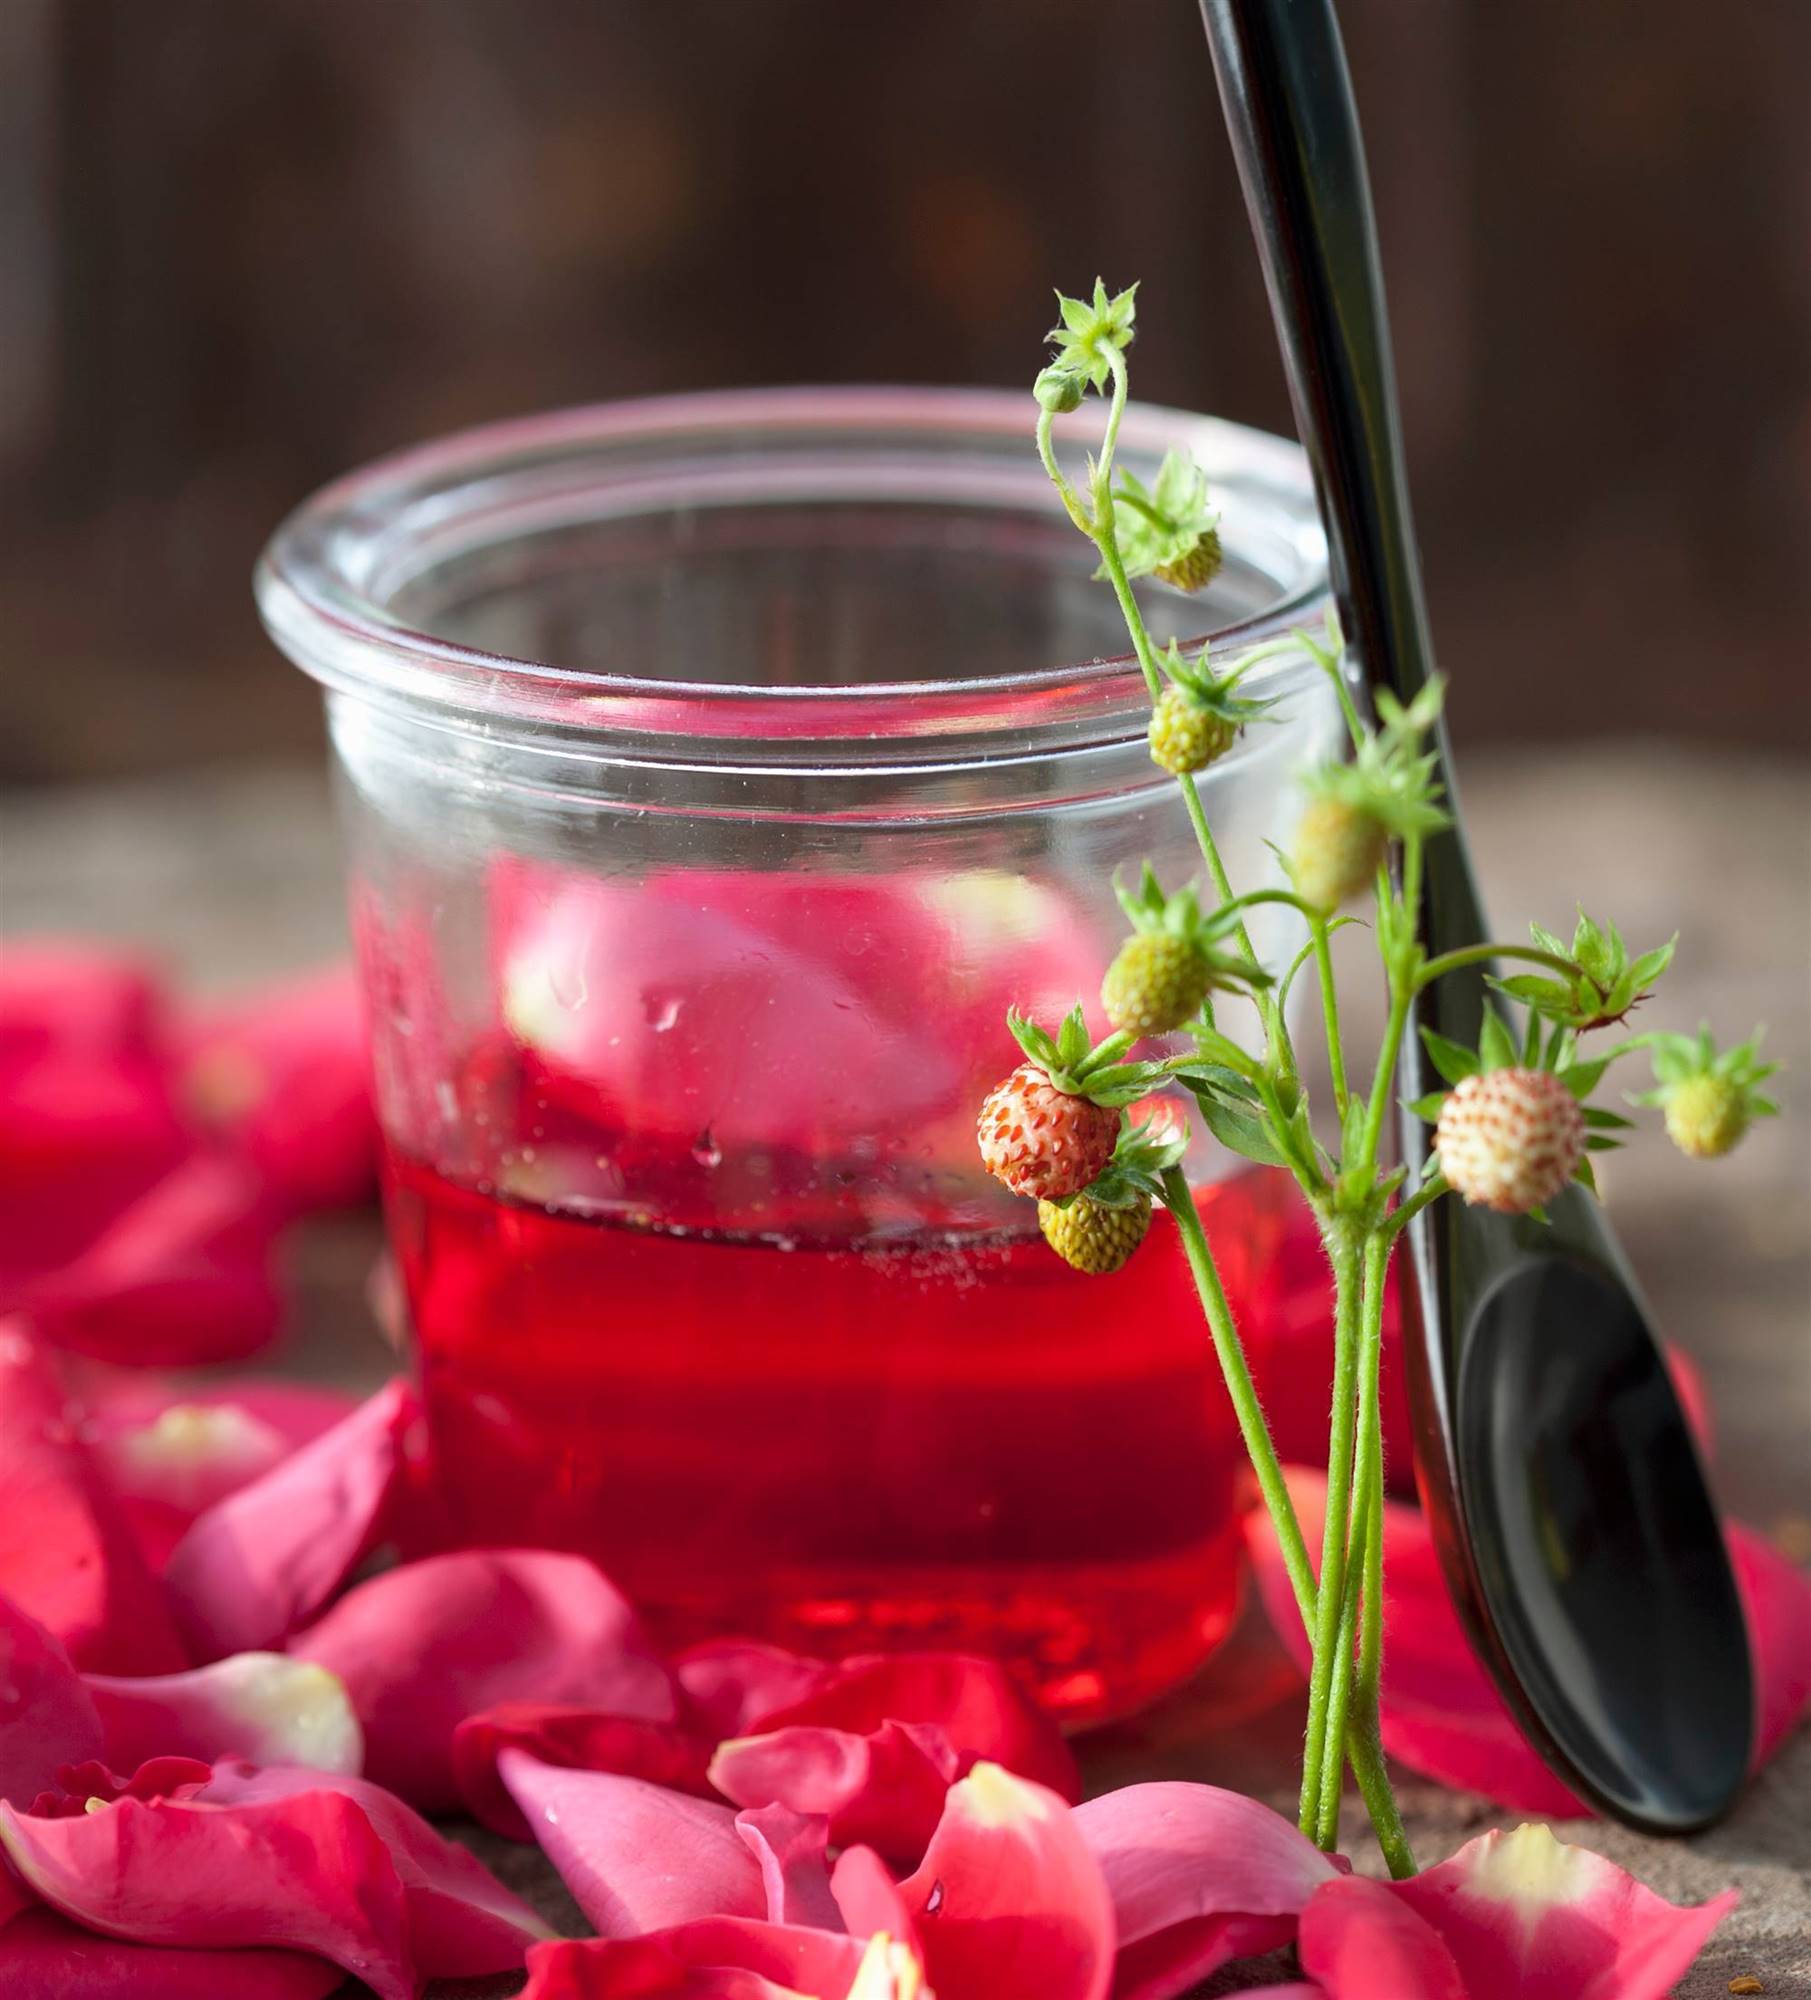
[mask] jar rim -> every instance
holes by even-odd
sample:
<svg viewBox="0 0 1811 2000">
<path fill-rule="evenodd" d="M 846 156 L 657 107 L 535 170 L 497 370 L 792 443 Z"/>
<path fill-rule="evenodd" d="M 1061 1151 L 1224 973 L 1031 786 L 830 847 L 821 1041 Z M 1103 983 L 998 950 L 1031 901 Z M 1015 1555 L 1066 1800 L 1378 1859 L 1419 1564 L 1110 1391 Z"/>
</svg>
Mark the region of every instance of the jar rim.
<svg viewBox="0 0 1811 2000">
<path fill-rule="evenodd" d="M 1022 440 L 1032 472 L 1028 397 L 1000 389 L 841 387 L 718 391 L 598 403 L 471 427 L 376 459 L 318 490 L 281 522 L 258 560 L 253 586 L 264 625 L 287 656 L 331 689 L 432 711 L 442 726 L 517 729 L 526 737 L 667 739 L 864 743 L 868 757 L 908 713 L 921 760 L 934 737 L 944 745 L 1009 726 L 1015 698 L 1037 698 L 1040 728 L 1056 725 L 1073 745 L 1077 729 L 1097 743 L 1141 733 L 1148 710 L 1143 678 L 1130 651 L 967 679 L 887 680 L 854 684 L 687 681 L 568 666 L 496 652 L 416 628 L 388 608 L 380 581 L 412 553 L 464 536 L 464 547 L 485 547 L 484 521 L 514 533 L 535 501 L 571 504 L 581 469 L 608 483 L 611 451 L 694 443 L 748 448 L 763 437 L 965 437 L 979 446 Z M 1122 450 L 1155 453 L 1184 444 L 1203 462 L 1232 527 L 1240 491 L 1262 494 L 1287 521 L 1297 575 L 1269 603 L 1184 641 L 1230 658 L 1316 616 L 1328 597 L 1327 552 L 1305 456 L 1297 444 L 1239 423 L 1133 402 L 1121 423 Z M 1065 424 L 1076 443 L 1094 444 L 1105 413 L 1093 402 Z M 1268 666 L 1265 679 L 1279 692 L 1314 667 L 1306 659 Z M 1046 481 L 1038 505 L 1060 510 Z"/>
</svg>

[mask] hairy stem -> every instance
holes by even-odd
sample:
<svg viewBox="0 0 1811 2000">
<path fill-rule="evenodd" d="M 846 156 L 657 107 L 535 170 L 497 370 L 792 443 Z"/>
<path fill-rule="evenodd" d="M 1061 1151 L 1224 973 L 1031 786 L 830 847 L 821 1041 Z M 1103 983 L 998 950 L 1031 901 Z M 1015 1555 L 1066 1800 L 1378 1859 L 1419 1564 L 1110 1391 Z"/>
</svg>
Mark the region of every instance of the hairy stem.
<svg viewBox="0 0 1811 2000">
<path fill-rule="evenodd" d="M 1324 1026 L 1336 1111 L 1342 1127 L 1347 1114 L 1349 1095 L 1341 1031 L 1338 998 L 1331 959 L 1328 923 L 1323 915 L 1314 912 L 1310 917 L 1312 946 L 1318 971 Z"/>
</svg>

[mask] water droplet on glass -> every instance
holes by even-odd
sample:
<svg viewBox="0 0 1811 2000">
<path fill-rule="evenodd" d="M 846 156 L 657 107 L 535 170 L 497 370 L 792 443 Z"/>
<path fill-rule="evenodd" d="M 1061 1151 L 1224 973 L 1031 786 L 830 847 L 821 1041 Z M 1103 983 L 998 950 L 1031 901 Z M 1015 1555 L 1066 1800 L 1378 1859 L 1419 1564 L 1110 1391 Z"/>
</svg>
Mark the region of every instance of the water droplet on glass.
<svg viewBox="0 0 1811 2000">
<path fill-rule="evenodd" d="M 941 1909 L 945 1894 L 945 1886 L 939 1878 L 933 1884 L 924 1906 L 924 1914 L 929 1915 L 937 1915 Z"/>
<path fill-rule="evenodd" d="M 574 965 L 562 959 L 556 959 L 548 968 L 548 985 L 554 999 L 561 1008 L 571 1013 L 579 1012 L 588 1001 L 588 985 L 582 964 Z"/>
<path fill-rule="evenodd" d="M 708 1169 L 713 1169 L 721 1163 L 722 1151 L 710 1129 L 706 1129 L 693 1144 L 691 1151 L 692 1157 L 697 1164 Z"/>
<path fill-rule="evenodd" d="M 683 1003 L 679 996 L 670 995 L 662 997 L 649 994 L 644 996 L 644 1010 L 649 1023 L 655 1033 L 666 1033 L 677 1023 Z"/>
</svg>

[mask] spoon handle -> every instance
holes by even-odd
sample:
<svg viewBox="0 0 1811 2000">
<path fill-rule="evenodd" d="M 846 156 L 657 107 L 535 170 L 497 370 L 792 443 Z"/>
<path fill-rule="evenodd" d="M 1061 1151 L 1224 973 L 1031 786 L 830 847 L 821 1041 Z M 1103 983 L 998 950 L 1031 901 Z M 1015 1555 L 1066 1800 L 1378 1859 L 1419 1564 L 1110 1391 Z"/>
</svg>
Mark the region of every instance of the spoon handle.
<svg viewBox="0 0 1811 2000">
<path fill-rule="evenodd" d="M 1382 279 L 1364 153 L 1332 0 L 1200 0 L 1220 91 L 1280 337 L 1297 425 L 1311 462 L 1329 530 L 1335 589 L 1348 639 L 1367 680 L 1409 701 L 1434 671 L 1408 496 Z M 1451 833 L 1429 843 L 1426 945 L 1435 953 L 1474 943 L 1487 933 L 1463 846 Z M 1441 778 L 1452 791 L 1444 727 L 1437 734 Z"/>
</svg>

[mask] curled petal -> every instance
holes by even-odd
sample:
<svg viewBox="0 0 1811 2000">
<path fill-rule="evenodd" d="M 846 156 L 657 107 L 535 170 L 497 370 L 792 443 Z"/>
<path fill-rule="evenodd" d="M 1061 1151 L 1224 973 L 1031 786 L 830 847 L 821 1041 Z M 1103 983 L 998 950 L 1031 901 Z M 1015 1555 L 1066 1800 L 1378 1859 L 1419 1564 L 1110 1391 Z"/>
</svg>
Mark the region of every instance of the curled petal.
<svg viewBox="0 0 1811 2000">
<path fill-rule="evenodd" d="M 452 1810 L 461 1802 L 451 1749 L 458 1724 L 506 1701 L 529 1699 L 585 1706 L 663 1723 L 677 1718 L 678 1692 L 625 1598 L 583 1557 L 539 1551 L 480 1550 L 435 1556 L 380 1574 L 356 1588 L 289 1647 L 294 1656 L 318 1661 L 344 1680 L 365 1730 L 369 1774 L 427 1812 Z"/>
<path fill-rule="evenodd" d="M 873 1849 L 853 1845 L 840 1854 L 831 1874 L 832 1894 L 841 1919 L 840 1927 L 857 1936 L 882 1935 L 911 1944 L 915 1952 L 919 1950 L 916 1921 L 893 1874 Z"/>
<path fill-rule="evenodd" d="M 0 1324 L 0 1591 L 64 1645 L 76 1667 L 117 1672 L 171 1672 L 190 1664 L 162 1593 L 140 1555 L 124 1518 L 78 1435 L 79 1413 L 68 1403 L 53 1360 L 15 1324 Z"/>
<path fill-rule="evenodd" d="M 1111 1986 L 1115 1951 L 1115 1918 L 1107 1886 L 1065 1803 L 1056 1794 L 983 1763 L 949 1791 L 945 1812 L 917 1871 L 899 1887 L 916 1925 L 931 1986 L 945 1996 L 1025 1994 L 1044 2000 L 1104 2000 Z"/>
<path fill-rule="evenodd" d="M 987 1760 L 1073 1800 L 1080 1798 L 1080 1781 L 1072 1754 L 1057 1728 L 998 1661 L 953 1653 L 911 1653 L 850 1658 L 827 1670 L 811 1688 L 788 1704 L 759 1713 L 748 1734 L 808 1725 L 866 1733 L 886 1722 L 933 1725 L 967 1761 Z"/>
<path fill-rule="evenodd" d="M 90 1358 L 133 1366 L 186 1366 L 240 1359 L 269 1344 L 281 1321 L 281 1303 L 271 1268 L 277 1219 L 257 1178 L 243 1163 L 225 1154 L 197 1151 L 121 1210 L 77 1257 L 40 1277 L 22 1296 L 22 1304 L 44 1339 Z"/>
<path fill-rule="evenodd" d="M 100 1718 L 88 1690 L 56 1637 L 5 1599 L 0 1597 L 0 1713 L 12 1719 L 0 1724 L 0 1799 L 24 1806 L 52 1784 L 59 1767 L 101 1757 L 104 1740 Z"/>
<path fill-rule="evenodd" d="M 539 1945 L 528 1953 L 529 1981 L 520 2000 L 844 2000 L 866 1953 L 863 1943 L 848 1937 L 798 1926 L 722 1918 L 703 1920 L 631 1940 L 589 1940 Z"/>
<path fill-rule="evenodd" d="M 1304 1970 L 1312 1974 L 1330 2000 L 1496 2000 L 1497 1993 L 1521 1993 L 1519 1987 L 1468 1989 L 1451 1954 L 1434 1929 L 1385 1885 L 1352 1876 L 1334 1881 L 1319 1889 L 1302 1914 L 1297 1947 Z"/>
<path fill-rule="evenodd" d="M 767 1916 L 771 1921 L 839 1931 L 845 1927 L 832 1889 L 827 1855 L 829 1825 L 821 1815 L 801 1814 L 777 1805 L 735 1814 L 736 1831 L 757 1861 L 763 1880 Z"/>
<path fill-rule="evenodd" d="M 140 1945 L 84 1930 L 51 1910 L 30 1909 L 6 1926 L 0 1948 L 8 2000 L 142 2000 L 275 2000 L 321 2000 L 345 1983 L 342 1968 L 322 1958 L 281 1950 L 204 1950 Z"/>
<path fill-rule="evenodd" d="M 341 966 L 284 983 L 203 1017 L 185 1033 L 180 1061 L 183 1091 L 190 1107 L 252 1164 L 275 1199 L 288 1212 L 353 1204 L 370 1196 L 375 1188 L 377 1137 L 371 1102 L 367 1040 L 356 981 L 350 966 Z"/>
<path fill-rule="evenodd" d="M 253 1763 L 301 1766 L 329 1772 L 358 1773 L 363 1757 L 362 1734 L 343 1683 L 323 1667 L 274 1653 L 245 1653 L 176 1675 L 136 1679 L 89 1676 L 86 1683 L 106 1733 L 107 1757 L 116 1769 L 131 1769 L 153 1757 L 178 1754 L 211 1763 L 225 1757 L 241 1757 Z"/>
<path fill-rule="evenodd" d="M 1254 1800 L 1208 1785 L 1168 1782 L 1130 1786 L 1084 1803 L 1073 1811 L 1078 1832 L 1105 1879 L 1116 1915 L 1118 1944 L 1114 2000 L 1160 2000 L 1186 1992 L 1225 1962 L 1278 1949 L 1293 1937 L 1297 1916 L 1318 1888 L 1337 1875 L 1332 1863 L 1285 1818 Z"/>
<path fill-rule="evenodd" d="M 709 1766 L 710 1782 L 728 1798 L 749 1808 L 781 1803 L 799 1812 L 825 1815 L 835 1844 L 865 1843 L 895 1858 L 909 1859 L 921 1854 L 943 1811 L 946 1792 L 965 1764 L 940 1728 L 889 1721 L 864 1734 L 824 1727 L 794 1726 L 729 1741 L 719 1747 Z"/>
<path fill-rule="evenodd" d="M 423 1979 L 504 1971 L 519 1963 L 525 1944 L 546 1930 L 470 1856 L 450 1846 L 396 1802 L 353 1779 L 229 1766 L 185 1797 L 127 1797 L 66 1818 L 24 1814 L 0 1804 L 0 1845 L 25 1883 L 51 1908 L 85 1926 L 139 1944 L 213 1950 L 264 1947 L 314 1954 L 365 1980 L 382 2000 L 412 2000 Z"/>
<path fill-rule="evenodd" d="M 199 1516 L 170 1557 L 165 1577 L 179 1618 L 196 1654 L 210 1659 L 280 1643 L 331 1597 L 380 1539 L 402 1481 L 402 1434 L 416 1412 L 413 1392 L 400 1380 L 387 1385 L 332 1428 Z"/>
<path fill-rule="evenodd" d="M 1560 1843 L 1546 1825 L 1524 1825 L 1511 1832 L 1491 1832 L 1469 1843 L 1449 1860 L 1387 1890 L 1437 1934 L 1459 1970 L 1464 1993 L 1474 1996 L 1514 1993 L 1532 2000 L 1663 2000 L 1739 1896 L 1732 1890 L 1695 1909 L 1668 1904 L 1601 1855 Z M 1345 1992 L 1314 1961 L 1306 1918 L 1303 1927 L 1304 1962 L 1340 1994 Z"/>
<path fill-rule="evenodd" d="M 686 1726 L 568 1706 L 519 1702 L 506 1703 L 460 1722 L 452 1737 L 452 1768 L 463 1806 L 484 1825 L 510 1838 L 527 1841 L 534 1836 L 498 1774 L 498 1759 L 505 1749 L 521 1750 L 542 1764 L 587 1771 L 608 1772 L 703 1797 L 717 1796 L 706 1774 L 715 1744 Z"/>
</svg>

